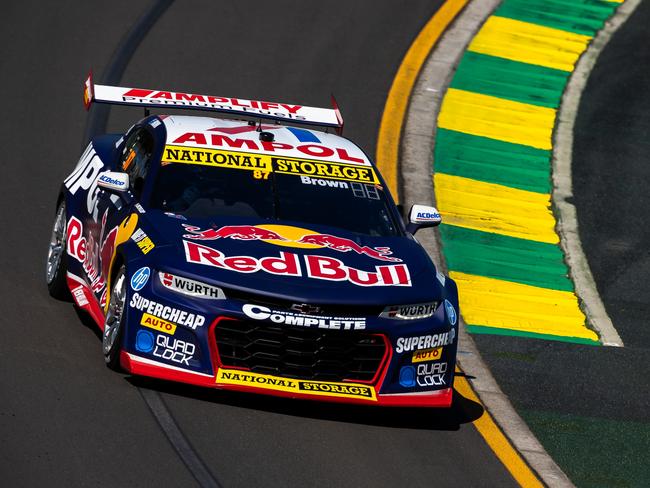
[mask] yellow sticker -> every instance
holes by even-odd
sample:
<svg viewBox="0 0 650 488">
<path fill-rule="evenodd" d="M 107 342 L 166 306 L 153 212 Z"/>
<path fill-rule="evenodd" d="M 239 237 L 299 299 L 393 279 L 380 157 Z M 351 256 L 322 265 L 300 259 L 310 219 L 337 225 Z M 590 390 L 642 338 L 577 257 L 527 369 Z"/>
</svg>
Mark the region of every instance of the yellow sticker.
<svg viewBox="0 0 650 488">
<path fill-rule="evenodd" d="M 178 146 L 165 146 L 163 154 L 162 161 L 167 162 L 176 163 L 195 164 L 218 167 L 241 169 L 266 172 L 270 172 L 272 167 L 271 158 L 269 155 L 229 151 L 225 150 Z"/>
<path fill-rule="evenodd" d="M 353 165 L 325 162 L 311 161 L 281 158 L 273 158 L 274 162 L 274 169 L 276 173 L 290 174 L 320 178 L 333 179 L 356 182 L 375 184 L 379 182 L 373 168 L 369 166 Z"/>
<path fill-rule="evenodd" d="M 149 237 L 144 237 L 143 239 L 137 242 L 136 243 L 144 255 L 145 254 L 146 254 L 154 248 L 155 246 Z"/>
<path fill-rule="evenodd" d="M 177 325 L 163 319 L 154 316 L 144 312 L 141 318 L 140 324 L 146 327 L 169 334 L 174 336 L 177 326 Z"/>
<path fill-rule="evenodd" d="M 140 228 L 136 229 L 131 236 L 131 239 L 135 242 L 142 252 L 144 254 L 146 254 L 152 250 L 155 246 L 153 242 L 147 234 Z"/>
<path fill-rule="evenodd" d="M 255 179 L 267 179 L 270 172 L 319 178 L 340 180 L 373 184 L 380 183 L 372 166 L 348 164 L 334 162 L 284 158 L 272 156 L 265 154 L 238 152 L 216 149 L 179 146 L 165 146 L 162 159 L 162 165 L 172 163 L 195 164 L 217 167 L 249 170 L 254 171 Z"/>
<path fill-rule="evenodd" d="M 442 346 L 437 348 L 433 348 L 415 351 L 412 356 L 412 362 L 414 363 L 428 361 L 434 361 L 440 359 L 442 354 Z"/>
<path fill-rule="evenodd" d="M 217 384 L 246 386 L 272 390 L 312 395 L 363 399 L 376 402 L 376 395 L 374 387 L 355 383 L 335 383 L 285 378 L 244 371 L 223 369 L 219 369 L 216 380 Z"/>
</svg>

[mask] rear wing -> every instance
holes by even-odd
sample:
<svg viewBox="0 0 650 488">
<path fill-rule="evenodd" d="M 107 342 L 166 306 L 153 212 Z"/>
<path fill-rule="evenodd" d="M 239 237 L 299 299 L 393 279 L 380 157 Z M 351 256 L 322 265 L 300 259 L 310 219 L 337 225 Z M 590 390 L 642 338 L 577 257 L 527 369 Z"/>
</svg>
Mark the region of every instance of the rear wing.
<svg viewBox="0 0 650 488">
<path fill-rule="evenodd" d="M 277 121 L 336 128 L 340 134 L 343 127 L 343 120 L 333 95 L 332 99 L 333 109 L 328 109 L 281 103 L 178 92 L 102 85 L 94 85 L 91 72 L 84 84 L 84 105 L 88 111 L 92 102 L 101 103 L 162 108 L 177 108 L 218 112 L 253 118 L 271 119 Z"/>
</svg>

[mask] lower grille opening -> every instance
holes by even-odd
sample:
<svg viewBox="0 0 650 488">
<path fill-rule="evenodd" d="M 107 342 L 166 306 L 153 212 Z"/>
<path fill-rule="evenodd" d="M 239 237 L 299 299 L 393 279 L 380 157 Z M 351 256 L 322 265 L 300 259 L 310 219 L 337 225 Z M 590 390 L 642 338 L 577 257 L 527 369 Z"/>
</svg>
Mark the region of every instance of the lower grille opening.
<svg viewBox="0 0 650 488">
<path fill-rule="evenodd" d="M 253 372 L 290 378 L 320 381 L 371 381 L 375 376 L 380 366 L 385 353 L 385 343 L 380 336 L 358 331 L 347 331 L 300 328 L 248 321 L 232 320 L 222 320 L 215 329 L 215 338 L 221 362 L 224 367 L 244 368 Z"/>
</svg>

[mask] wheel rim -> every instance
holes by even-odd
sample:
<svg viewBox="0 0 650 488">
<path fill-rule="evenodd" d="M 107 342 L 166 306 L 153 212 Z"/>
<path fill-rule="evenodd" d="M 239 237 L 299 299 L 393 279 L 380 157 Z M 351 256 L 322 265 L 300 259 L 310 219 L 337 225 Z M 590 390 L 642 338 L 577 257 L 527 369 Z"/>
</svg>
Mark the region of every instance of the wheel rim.
<svg viewBox="0 0 650 488">
<path fill-rule="evenodd" d="M 65 223 L 65 207 L 62 203 L 58 210 L 55 220 L 48 249 L 46 272 L 46 278 L 47 284 L 51 284 L 54 280 L 60 265 L 64 249 L 66 236 Z"/>
<path fill-rule="evenodd" d="M 104 355 L 108 355 L 113 347 L 121 327 L 126 293 L 126 284 L 124 271 L 120 269 L 111 293 L 108 310 L 106 317 L 102 343 Z"/>
</svg>

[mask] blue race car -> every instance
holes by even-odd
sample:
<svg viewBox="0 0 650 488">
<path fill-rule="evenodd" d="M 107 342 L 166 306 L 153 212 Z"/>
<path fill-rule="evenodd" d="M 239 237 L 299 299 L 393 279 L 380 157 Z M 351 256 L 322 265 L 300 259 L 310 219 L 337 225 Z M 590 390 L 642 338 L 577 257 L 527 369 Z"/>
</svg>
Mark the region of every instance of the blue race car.
<svg viewBox="0 0 650 488">
<path fill-rule="evenodd" d="M 340 110 L 176 92 L 95 85 L 89 76 L 84 91 L 86 106 L 94 102 L 211 111 L 231 116 L 222 118 L 149 114 L 123 134 L 98 136 L 89 143 L 75 168 L 61 186 L 47 261 L 47 284 L 51 295 L 60 299 L 71 295 L 78 307 L 88 312 L 103 333 L 102 348 L 107 365 L 116 370 L 203 386 L 299 398 L 392 406 L 450 406 L 457 347 L 458 295 L 454 281 L 439 272 L 413 235 L 419 229 L 441 223 L 436 208 L 414 205 L 405 224 L 375 166 L 358 146 L 337 134 L 343 126 Z"/>
</svg>

